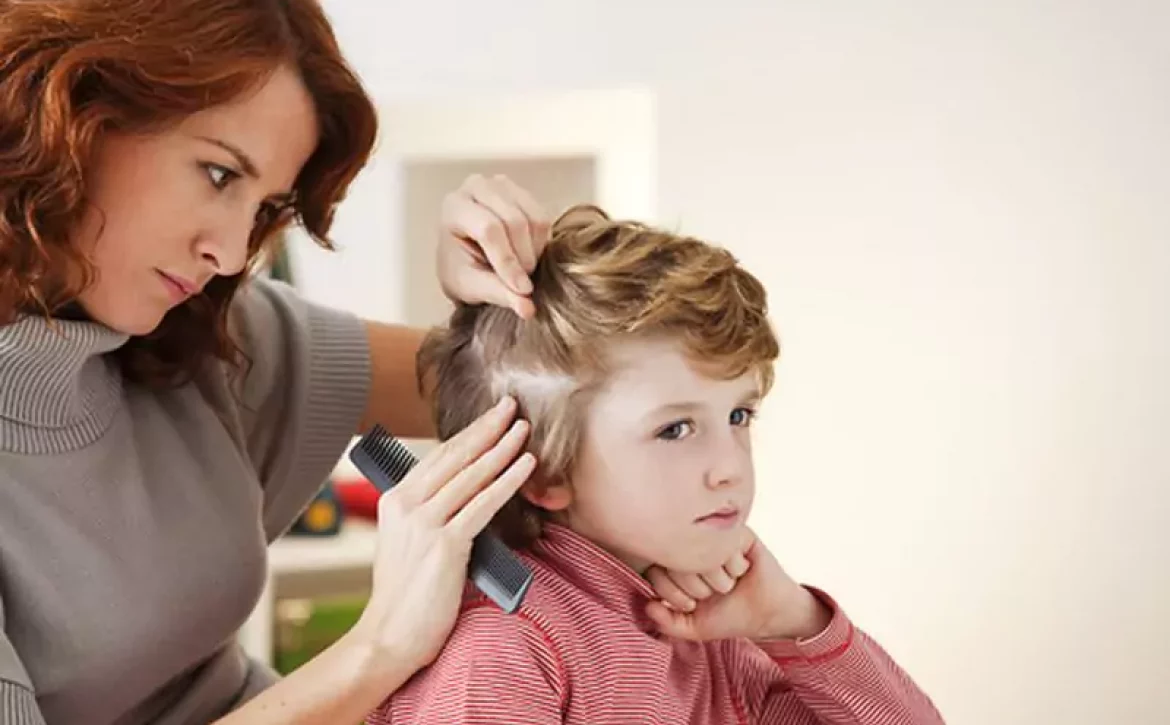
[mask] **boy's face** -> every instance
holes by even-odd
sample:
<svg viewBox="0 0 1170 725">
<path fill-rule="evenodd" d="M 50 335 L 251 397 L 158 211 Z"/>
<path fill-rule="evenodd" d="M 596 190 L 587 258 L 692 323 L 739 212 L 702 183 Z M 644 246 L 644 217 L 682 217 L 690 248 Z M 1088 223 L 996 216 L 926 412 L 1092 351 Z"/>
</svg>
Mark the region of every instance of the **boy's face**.
<svg viewBox="0 0 1170 725">
<path fill-rule="evenodd" d="M 611 353 L 615 371 L 587 410 L 584 438 L 559 519 L 641 572 L 653 563 L 677 571 L 702 573 L 718 567 L 735 553 L 754 499 L 754 475 L 749 427 L 760 399 L 757 377 L 751 373 L 730 381 L 708 377 L 690 363 L 678 346 L 667 342 L 641 341 L 616 344 Z"/>
</svg>

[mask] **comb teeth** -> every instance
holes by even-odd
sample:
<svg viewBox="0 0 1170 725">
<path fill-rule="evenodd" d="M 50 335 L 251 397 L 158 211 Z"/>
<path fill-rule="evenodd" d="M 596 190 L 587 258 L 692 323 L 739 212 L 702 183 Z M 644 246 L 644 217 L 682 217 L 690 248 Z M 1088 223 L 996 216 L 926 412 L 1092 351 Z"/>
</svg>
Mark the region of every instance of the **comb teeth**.
<svg viewBox="0 0 1170 725">
<path fill-rule="evenodd" d="M 501 540 L 493 536 L 481 535 L 474 541 L 471 558 L 472 579 L 478 588 L 499 604 L 504 611 L 511 613 L 518 609 L 532 581 L 532 576 L 529 570 Z"/>
<path fill-rule="evenodd" d="M 397 485 L 418 461 L 408 448 L 392 436 L 380 424 L 374 426 L 359 442 L 351 453 L 351 459 L 359 469 L 380 491 L 385 492 Z"/>
<path fill-rule="evenodd" d="M 532 572 L 503 541 L 487 530 L 475 536 L 469 566 L 469 576 L 479 589 L 506 612 L 513 613 L 519 608 L 533 580 Z M 376 425 L 351 449 L 350 458 L 362 474 L 381 492 L 389 491 L 401 481 L 417 463 L 417 459 L 406 446 L 392 436 L 380 425 Z"/>
</svg>

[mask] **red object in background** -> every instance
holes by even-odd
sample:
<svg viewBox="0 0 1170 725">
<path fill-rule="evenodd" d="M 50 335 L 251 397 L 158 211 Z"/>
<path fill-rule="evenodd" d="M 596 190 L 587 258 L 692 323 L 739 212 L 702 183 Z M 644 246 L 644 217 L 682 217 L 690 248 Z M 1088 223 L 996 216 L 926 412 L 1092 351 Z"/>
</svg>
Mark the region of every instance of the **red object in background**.
<svg viewBox="0 0 1170 725">
<path fill-rule="evenodd" d="M 335 495 L 346 514 L 377 522 L 377 506 L 380 494 L 376 487 L 363 477 L 333 481 Z"/>
</svg>

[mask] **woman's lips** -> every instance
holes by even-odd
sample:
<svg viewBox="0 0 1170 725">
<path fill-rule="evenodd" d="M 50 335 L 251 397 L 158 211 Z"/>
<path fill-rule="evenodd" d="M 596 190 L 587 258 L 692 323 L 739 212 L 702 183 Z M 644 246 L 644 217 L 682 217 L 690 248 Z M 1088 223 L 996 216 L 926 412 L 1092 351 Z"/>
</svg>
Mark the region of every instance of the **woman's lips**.
<svg viewBox="0 0 1170 725">
<path fill-rule="evenodd" d="M 158 269 L 158 274 L 175 302 L 181 302 L 192 296 L 195 292 L 194 287 L 190 282 L 170 275 Z"/>
</svg>

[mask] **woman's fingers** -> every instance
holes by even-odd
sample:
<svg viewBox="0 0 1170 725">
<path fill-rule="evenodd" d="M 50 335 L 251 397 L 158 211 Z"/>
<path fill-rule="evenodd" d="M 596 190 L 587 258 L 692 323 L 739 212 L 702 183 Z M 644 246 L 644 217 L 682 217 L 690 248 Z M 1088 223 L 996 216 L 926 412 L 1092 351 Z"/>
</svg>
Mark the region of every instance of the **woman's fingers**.
<svg viewBox="0 0 1170 725">
<path fill-rule="evenodd" d="M 530 319 L 536 312 L 530 297 L 518 294 L 505 284 L 494 270 L 481 265 L 461 262 L 459 267 L 448 272 L 449 276 L 454 282 L 451 293 L 452 298 L 473 304 L 486 303 L 513 310 L 523 319 Z M 453 289 L 459 289 L 456 297 Z"/>
<path fill-rule="evenodd" d="M 545 208 L 526 190 L 504 175 L 494 177 L 497 184 L 501 185 L 516 205 L 520 207 L 527 219 L 532 241 L 533 261 L 533 268 L 547 245 L 551 224 L 551 220 Z"/>
<path fill-rule="evenodd" d="M 518 491 L 535 469 L 536 459 L 532 453 L 526 452 L 514 461 L 499 477 L 467 503 L 450 521 L 449 526 L 461 536 L 470 539 L 484 529 L 493 517 Z"/>
<path fill-rule="evenodd" d="M 457 434 L 441 444 L 416 465 L 400 484 L 390 491 L 386 496 L 395 498 L 407 509 L 412 509 L 426 502 L 448 482 L 495 445 L 508 428 L 515 415 L 517 402 L 511 397 L 506 395 L 495 407 L 486 412 Z"/>
<path fill-rule="evenodd" d="M 432 452 L 379 502 L 379 541 L 373 579 L 373 593 L 354 631 L 378 643 L 389 643 L 412 662 L 428 665 L 441 649 L 454 624 L 467 574 L 467 565 L 474 537 L 527 479 L 535 468 L 535 459 L 529 452 L 517 457 L 527 437 L 529 422 L 515 419 L 516 401 L 509 397 Z"/>
<path fill-rule="evenodd" d="M 490 179 L 481 176 L 473 176 L 468 180 L 467 189 L 472 199 L 490 212 L 503 226 L 503 232 L 509 248 L 520 264 L 526 278 L 534 270 L 536 261 L 535 246 L 531 221 L 526 211 L 512 188 L 500 180 L 505 177 L 497 176 Z M 522 290 L 515 288 L 518 293 Z"/>
<path fill-rule="evenodd" d="M 508 227 L 490 208 L 477 201 L 471 190 L 473 184 L 469 181 L 465 186 L 445 200 L 443 212 L 443 229 L 468 247 L 469 260 L 465 266 L 473 266 L 474 257 L 482 257 L 507 287 L 516 294 L 527 295 L 532 291 L 532 283 L 513 247 Z"/>
<path fill-rule="evenodd" d="M 530 319 L 536 312 L 530 297 L 534 288 L 530 276 L 547 244 L 551 223 L 544 209 L 531 194 L 503 175 L 488 177 L 473 174 L 443 200 L 441 230 L 436 256 L 440 285 L 445 295 L 452 300 L 473 304 L 487 303 L 513 309 L 521 318 Z"/>
<path fill-rule="evenodd" d="M 449 480 L 421 507 L 421 512 L 430 520 L 439 525 L 445 524 L 455 515 L 482 489 L 495 479 L 521 452 L 529 430 L 528 421 L 516 420 L 505 434 L 495 445 Z"/>
</svg>

